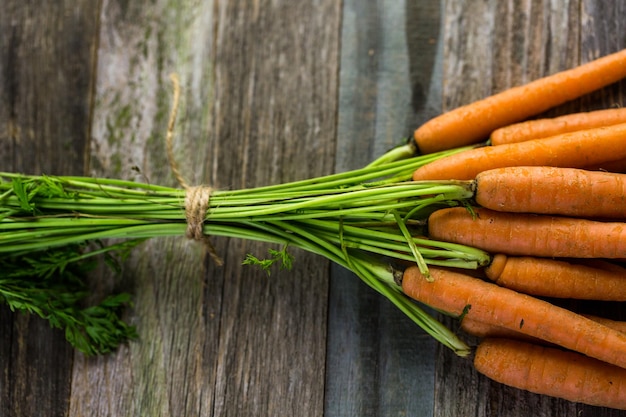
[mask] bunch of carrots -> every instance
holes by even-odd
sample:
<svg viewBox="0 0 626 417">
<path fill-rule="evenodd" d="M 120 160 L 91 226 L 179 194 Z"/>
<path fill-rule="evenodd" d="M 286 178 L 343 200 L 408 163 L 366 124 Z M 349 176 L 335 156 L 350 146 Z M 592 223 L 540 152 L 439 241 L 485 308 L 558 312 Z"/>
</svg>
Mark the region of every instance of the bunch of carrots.
<svg viewBox="0 0 626 417">
<path fill-rule="evenodd" d="M 626 77 L 626 49 L 575 68 L 543 78 L 453 110 L 426 123 L 415 131 L 414 139 L 422 153 L 479 143 L 477 147 L 435 160 L 414 170 L 413 181 L 457 180 L 473 182 L 474 198 L 471 206 L 444 208 L 433 212 L 428 218 L 428 235 L 433 239 L 467 245 L 488 251 L 492 262 L 475 275 L 448 268 L 431 267 L 427 278 L 413 266 L 405 270 L 401 281 L 404 294 L 459 319 L 461 330 L 480 339 L 474 354 L 474 369 L 494 380 L 521 389 L 583 403 L 626 410 L 626 323 L 580 313 L 559 306 L 559 298 L 622 302 L 626 300 L 626 226 L 626 110 L 619 108 L 565 115 L 560 117 L 528 120 L 532 116 Z"/>
<path fill-rule="evenodd" d="M 116 314 L 130 299 L 121 295 L 106 299 L 99 305 L 85 308 L 80 304 L 87 290 L 81 276 L 95 256 L 127 252 L 147 238 L 185 234 L 210 246 L 207 235 L 252 239 L 284 245 L 264 261 L 252 256 L 243 261 L 267 269 L 274 262 L 287 266 L 293 261 L 286 248 L 296 247 L 316 253 L 348 269 L 396 305 L 429 334 L 461 356 L 473 355 L 476 370 L 497 381 L 534 392 L 605 407 L 626 409 L 626 325 L 565 309 L 552 300 L 563 298 L 626 302 L 626 232 L 625 228 L 626 168 L 626 110 L 613 109 L 524 122 L 528 118 L 626 77 L 626 50 L 506 91 L 443 114 L 418 128 L 410 145 L 394 149 L 363 169 L 298 182 L 235 191 L 191 187 L 185 190 L 102 178 L 30 176 L 0 172 L 0 300 L 14 309 L 37 314 L 65 330 L 67 339 L 86 354 L 106 353 L 137 334 Z M 419 302 L 459 319 L 462 330 L 482 339 L 475 350 L 420 307 Z"/>
</svg>

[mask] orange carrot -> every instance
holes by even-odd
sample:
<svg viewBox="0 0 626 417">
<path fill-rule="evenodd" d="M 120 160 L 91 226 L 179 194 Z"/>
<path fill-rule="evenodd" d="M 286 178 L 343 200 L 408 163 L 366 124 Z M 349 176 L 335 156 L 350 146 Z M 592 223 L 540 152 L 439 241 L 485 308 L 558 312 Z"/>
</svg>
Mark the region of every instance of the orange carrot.
<svg viewBox="0 0 626 417">
<path fill-rule="evenodd" d="M 626 322 L 607 318 L 594 315 L 584 314 L 582 315 L 592 320 L 611 328 L 619 331 L 626 334 Z"/>
<path fill-rule="evenodd" d="M 535 139 L 548 137 L 564 133 L 571 132 L 593 128 L 613 125 L 622 123 L 626 123 L 626 108 L 614 108 L 587 112 L 575 113 L 553 118 L 546 118 L 521 122 L 502 127 L 492 132 L 490 136 L 491 144 L 496 145 L 519 142 Z"/>
<path fill-rule="evenodd" d="M 533 166 L 529 167 L 506 167 L 481 172 L 476 176 L 475 193 L 476 202 L 481 206 L 497 211 L 557 214 L 580 217 L 626 218 L 626 174 L 611 173 L 570 168 L 562 168 L 542 166 Z"/>
<path fill-rule="evenodd" d="M 474 358 L 475 369 L 480 373 L 495 381 L 509 386 L 539 394 L 560 398 L 574 402 L 617 409 L 626 409 L 626 369 L 614 366 L 576 353 L 514 340 L 493 338 L 485 340 L 477 347 Z"/>
<path fill-rule="evenodd" d="M 435 309 L 459 316 L 463 314 L 472 319 L 510 329 L 584 354 L 609 363 L 626 368 L 626 334 L 610 328 L 573 312 L 533 297 L 457 272 L 436 267 L 429 267 L 432 282 L 420 273 L 418 266 L 412 266 L 405 270 L 402 279 L 402 289 L 406 295 Z"/>
<path fill-rule="evenodd" d="M 531 341 L 538 344 L 549 344 L 542 340 L 529 336 L 518 331 L 478 321 L 464 316 L 461 321 L 460 328 L 470 335 L 481 338 L 492 337 L 504 337 L 519 340 Z M 614 320 L 603 317 L 585 314 L 580 314 L 583 316 L 613 329 L 626 334 L 626 322 Z"/>
<path fill-rule="evenodd" d="M 603 222 L 584 219 L 531 214 L 498 212 L 483 208 L 473 208 L 475 216 L 462 206 L 437 210 L 430 215 L 428 222 L 428 233 L 433 239 L 463 244 L 482 249 L 488 252 L 515 255 L 553 257 L 626 259 L 626 223 L 616 222 Z"/>
<path fill-rule="evenodd" d="M 496 146 L 486 146 L 470 149 L 440 158 L 417 169 L 413 175 L 413 180 L 446 180 L 450 179 L 463 180 L 473 179 L 481 172 L 489 169 L 516 166 L 550 166 L 559 167 L 582 168 L 620 159 L 626 158 L 626 123 L 616 125 L 562 134 L 546 138 Z"/>
<path fill-rule="evenodd" d="M 529 117 L 618 81 L 626 76 L 626 49 L 565 71 L 559 72 L 531 82 L 525 85 L 511 88 L 486 98 L 452 110 L 432 119 L 414 131 L 414 138 L 421 153 L 425 154 L 479 142 L 485 139 L 495 129 L 525 120 Z"/>
<path fill-rule="evenodd" d="M 513 339 L 531 341 L 535 343 L 542 343 L 542 340 L 529 336 L 518 331 L 482 322 L 465 316 L 461 319 L 460 327 L 463 331 L 470 335 L 480 338 L 493 337 L 504 337 Z"/>
<path fill-rule="evenodd" d="M 509 257 L 502 254 L 498 254 L 493 257 L 491 264 L 485 270 L 486 276 L 498 285 L 531 295 L 551 297 L 609 301 L 626 301 L 626 269 L 620 268 L 619 272 L 606 270 L 549 258 L 525 257 Z"/>
</svg>

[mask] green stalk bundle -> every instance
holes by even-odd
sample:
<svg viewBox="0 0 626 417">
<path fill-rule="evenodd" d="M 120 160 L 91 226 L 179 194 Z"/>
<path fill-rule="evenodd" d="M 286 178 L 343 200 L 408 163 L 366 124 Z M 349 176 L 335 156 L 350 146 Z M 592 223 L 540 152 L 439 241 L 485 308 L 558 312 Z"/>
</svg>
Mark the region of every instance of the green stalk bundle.
<svg viewBox="0 0 626 417">
<path fill-rule="evenodd" d="M 204 198 L 200 221 L 192 224 L 189 209 L 197 203 L 190 200 L 190 190 L 111 179 L 62 176 L 29 176 L 11 173 L 0 173 L 0 266 L 3 272 L 0 281 L 0 299 L 16 310 L 23 310 L 45 317 L 53 326 L 65 328 L 67 339 L 87 355 L 108 352 L 126 340 L 136 336 L 134 328 L 125 324 L 117 314 L 119 308 L 131 300 L 126 294 L 109 297 L 97 306 L 83 308 L 80 303 L 85 294 L 82 278 L 96 255 L 127 254 L 133 246 L 149 238 L 189 234 L 189 227 L 199 227 L 201 237 L 224 236 L 281 244 L 284 250 L 272 252 L 272 259 L 261 260 L 251 255 L 243 262 L 267 268 L 276 261 L 288 266 L 292 262 L 286 248 L 296 247 L 315 253 L 351 270 L 370 286 L 385 296 L 432 336 L 462 356 L 470 351 L 462 341 L 404 295 L 394 279 L 394 266 L 416 262 L 426 275 L 430 264 L 473 269 L 486 264 L 490 258 L 485 252 L 461 245 L 433 241 L 424 237 L 424 222 L 430 212 L 439 207 L 464 204 L 473 197 L 472 183 L 455 181 L 411 182 L 411 174 L 416 168 L 434 159 L 461 149 L 437 154 L 396 160 L 388 155 L 362 169 L 308 180 L 242 190 L 203 190 L 199 198 Z"/>
</svg>

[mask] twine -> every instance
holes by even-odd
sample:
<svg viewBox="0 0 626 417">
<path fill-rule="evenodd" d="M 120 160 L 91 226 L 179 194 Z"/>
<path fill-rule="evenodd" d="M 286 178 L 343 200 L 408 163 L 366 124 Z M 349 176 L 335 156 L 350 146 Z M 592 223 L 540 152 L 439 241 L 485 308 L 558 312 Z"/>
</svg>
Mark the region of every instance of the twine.
<svg viewBox="0 0 626 417">
<path fill-rule="evenodd" d="M 187 224 L 186 237 L 203 243 L 205 249 L 218 266 L 222 265 L 223 261 L 217 253 L 208 236 L 204 234 L 204 223 L 206 214 L 209 208 L 210 198 L 213 188 L 205 186 L 190 186 L 185 180 L 181 172 L 178 164 L 174 156 L 173 147 L 173 135 L 180 96 L 180 85 L 178 77 L 175 73 L 169 76 L 173 86 L 173 102 L 168 123 L 166 138 L 166 142 L 167 154 L 171 171 L 182 188 L 186 191 L 185 198 L 185 215 Z"/>
<path fill-rule="evenodd" d="M 203 224 L 205 215 L 209 206 L 210 196 L 212 191 L 211 187 L 197 186 L 188 188 L 187 187 L 185 199 L 185 212 L 187 223 L 186 238 L 193 239 L 199 241 L 203 241 L 205 237 L 203 229 Z"/>
</svg>

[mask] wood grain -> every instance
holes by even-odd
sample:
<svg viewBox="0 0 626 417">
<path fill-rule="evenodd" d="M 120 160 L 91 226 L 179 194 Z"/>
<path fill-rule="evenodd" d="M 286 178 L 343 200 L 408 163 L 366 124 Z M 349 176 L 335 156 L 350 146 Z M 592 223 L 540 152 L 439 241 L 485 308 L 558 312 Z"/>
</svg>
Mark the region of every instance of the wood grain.
<svg viewBox="0 0 626 417">
<path fill-rule="evenodd" d="M 82 174 L 85 170 L 85 149 L 88 148 L 94 63 L 98 21 L 98 2 L 84 0 L 51 2 L 9 0 L 3 3 L 3 11 L 0 15 L 0 136 L 0 169 L 32 173 L 49 173 Z M 0 312 L 0 416 L 24 416 L 41 415 L 58 416 L 67 415 L 70 388 L 70 378 L 73 354 L 61 331 L 51 329 L 47 323 L 35 317 L 12 313 L 3 305 Z"/>
<path fill-rule="evenodd" d="M 338 137 L 336 171 L 359 168 L 410 136 L 417 118 L 426 119 L 439 104 L 432 103 L 440 97 L 431 91 L 431 78 L 435 72 L 435 57 L 440 46 L 437 41 L 440 19 L 439 4 L 425 1 L 345 1 L 343 9 L 342 48 L 339 90 Z M 366 286 L 354 274 L 334 265 L 331 274 L 325 408 L 325 416 L 432 415 L 432 389 L 434 374 L 434 342 L 390 303 Z"/>
<path fill-rule="evenodd" d="M 0 156 L 5 170 L 20 170 L 29 173 L 66 173 L 83 174 L 85 160 L 85 150 L 89 142 L 91 92 L 94 75 L 93 71 L 98 23 L 98 2 L 70 1 L 43 4 L 37 1 L 8 1 L 4 6 L 0 23 L 3 34 L 0 49 L 2 55 L 0 101 Z"/>
<path fill-rule="evenodd" d="M 105 1 L 102 13 L 91 167 L 93 175 L 113 176 L 175 185 L 164 153 L 166 120 L 171 100 L 169 72 L 178 71 L 184 87 L 175 143 L 176 157 L 188 182 L 226 189 L 278 183 L 330 173 L 334 154 L 339 13 L 334 1 L 311 2 L 304 7 L 291 2 L 177 2 L 164 0 L 151 3 Z M 201 247 L 180 237 L 149 242 L 137 250 L 126 266 L 123 279 L 136 295 L 132 321 L 138 325 L 141 339 L 113 357 L 92 360 L 75 359 L 70 415 L 221 415 L 317 415 L 322 414 L 325 344 L 328 262 L 296 250 L 296 265 L 290 272 L 274 271 L 271 276 L 240 264 L 248 252 L 264 257 L 269 246 L 236 240 L 214 239 L 215 247 L 226 263 L 220 269 L 204 256 Z"/>
</svg>

